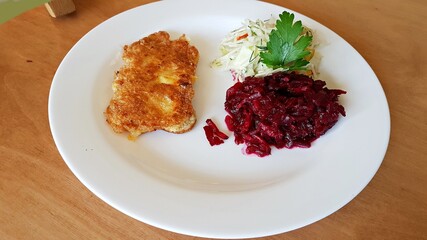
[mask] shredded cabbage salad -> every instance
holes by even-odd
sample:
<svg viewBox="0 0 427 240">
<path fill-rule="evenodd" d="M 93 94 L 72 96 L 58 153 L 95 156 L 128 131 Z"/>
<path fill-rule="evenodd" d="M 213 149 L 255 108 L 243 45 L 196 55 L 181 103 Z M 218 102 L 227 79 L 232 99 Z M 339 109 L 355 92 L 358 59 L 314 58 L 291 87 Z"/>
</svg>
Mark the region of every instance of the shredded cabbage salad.
<svg viewBox="0 0 427 240">
<path fill-rule="evenodd" d="M 237 81 L 244 81 L 245 77 L 249 76 L 262 77 L 269 75 L 273 73 L 288 70 L 282 68 L 274 69 L 270 68 L 261 62 L 260 54 L 261 48 L 266 46 L 269 39 L 269 34 L 275 27 L 277 18 L 272 17 L 267 20 L 253 20 L 247 19 L 243 22 L 243 26 L 230 32 L 221 42 L 220 47 L 221 57 L 217 58 L 211 63 L 211 67 L 223 70 L 230 70 L 233 76 L 233 79 Z M 311 61 L 306 70 L 301 73 L 309 75 L 315 75 L 316 73 L 315 69 L 316 61 Z M 314 51 L 314 44 L 308 47 L 312 53 L 307 60 L 313 59 Z M 303 34 L 309 33 L 308 34 L 312 35 L 312 31 L 305 26 Z"/>
</svg>

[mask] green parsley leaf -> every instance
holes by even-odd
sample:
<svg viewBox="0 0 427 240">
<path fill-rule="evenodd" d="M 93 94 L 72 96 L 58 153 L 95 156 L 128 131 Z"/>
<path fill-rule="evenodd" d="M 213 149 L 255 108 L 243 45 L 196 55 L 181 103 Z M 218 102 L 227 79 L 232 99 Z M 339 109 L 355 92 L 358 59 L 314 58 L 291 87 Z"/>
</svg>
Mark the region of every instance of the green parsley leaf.
<svg viewBox="0 0 427 240">
<path fill-rule="evenodd" d="M 284 11 L 279 17 L 276 23 L 276 29 L 272 30 L 269 36 L 269 40 L 265 48 L 260 48 L 265 51 L 260 53 L 261 61 L 269 67 L 274 69 L 281 68 L 288 70 L 303 70 L 309 62 L 303 58 L 310 54 L 310 51 L 306 48 L 312 43 L 312 37 L 306 34 L 302 35 L 304 29 L 300 20 L 294 23 L 294 15 Z"/>
</svg>

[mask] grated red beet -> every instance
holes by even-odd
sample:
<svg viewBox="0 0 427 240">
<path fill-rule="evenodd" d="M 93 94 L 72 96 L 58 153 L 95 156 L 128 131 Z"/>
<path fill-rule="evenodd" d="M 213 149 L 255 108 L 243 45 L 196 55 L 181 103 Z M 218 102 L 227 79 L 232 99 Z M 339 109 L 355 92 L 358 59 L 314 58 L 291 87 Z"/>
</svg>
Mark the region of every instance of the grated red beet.
<svg viewBox="0 0 427 240">
<path fill-rule="evenodd" d="M 203 127 L 206 136 L 211 146 L 218 145 L 224 143 L 224 140 L 228 139 L 228 136 L 224 133 L 220 131 L 216 125 L 211 119 L 207 119 L 206 121 L 207 125 Z"/>
<path fill-rule="evenodd" d="M 281 72 L 262 78 L 248 77 L 242 82 L 238 82 L 227 90 L 225 108 L 229 115 L 224 119 L 229 130 L 234 132 L 236 144 L 246 144 L 246 154 L 255 154 L 261 157 L 271 155 L 271 146 L 278 148 L 292 148 L 297 147 L 306 148 L 310 147 L 312 142 L 321 136 L 337 122 L 340 114 L 345 117 L 345 108 L 338 103 L 338 96 L 347 92 L 336 89 L 327 89 L 325 81 L 315 80 L 305 75 Z"/>
</svg>

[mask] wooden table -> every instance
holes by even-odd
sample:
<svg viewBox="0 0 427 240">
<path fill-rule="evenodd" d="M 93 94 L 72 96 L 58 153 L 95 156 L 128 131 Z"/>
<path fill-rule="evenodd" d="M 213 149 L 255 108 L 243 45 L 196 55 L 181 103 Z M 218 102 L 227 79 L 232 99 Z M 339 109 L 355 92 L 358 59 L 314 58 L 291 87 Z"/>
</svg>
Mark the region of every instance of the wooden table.
<svg viewBox="0 0 427 240">
<path fill-rule="evenodd" d="M 57 19 L 51 18 L 43 5 L 0 25 L 0 239 L 194 239 L 198 238 L 181 235 L 156 228 L 133 219 L 114 209 L 92 194 L 71 172 L 57 151 L 49 128 L 47 108 L 50 85 L 56 69 L 67 52 L 84 34 L 100 23 L 118 13 L 149 2 L 149 0 L 92 1 L 74 0 L 77 12 Z M 381 168 L 366 188 L 350 203 L 332 215 L 316 223 L 294 231 L 261 239 L 427 239 L 427 43 L 427 3 L 423 0 L 394 1 L 380 0 L 319 1 L 313 0 L 270 0 L 270 2 L 295 10 L 322 23 L 343 37 L 363 55 L 377 74 L 385 91 L 390 106 L 392 129 L 389 147 Z"/>
</svg>

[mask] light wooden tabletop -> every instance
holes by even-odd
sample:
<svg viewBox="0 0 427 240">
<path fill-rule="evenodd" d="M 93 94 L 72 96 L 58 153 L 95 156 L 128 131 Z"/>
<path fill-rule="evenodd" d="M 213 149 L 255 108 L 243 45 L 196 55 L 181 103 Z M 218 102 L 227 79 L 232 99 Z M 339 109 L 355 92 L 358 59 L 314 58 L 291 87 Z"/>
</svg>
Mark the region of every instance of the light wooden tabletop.
<svg viewBox="0 0 427 240">
<path fill-rule="evenodd" d="M 71 47 L 87 32 L 105 20 L 123 11 L 150 2 L 146 0 L 94 1 L 74 0 L 77 12 L 57 19 L 50 17 L 43 5 L 0 25 L 0 239 L 199 239 L 159 229 L 133 219 L 114 209 L 98 198 L 79 182 L 62 159 L 53 141 L 48 122 L 48 95 L 53 76 L 61 61 Z M 271 239 L 427 239 L 427 46 L 427 2 L 423 0 L 396 1 L 380 0 L 319 1 L 315 0 L 268 0 L 274 3 L 301 13 L 320 22 L 340 35 L 359 51 L 376 73 L 387 96 L 391 115 L 391 135 L 389 147 L 382 165 L 372 181 L 357 197 L 344 207 L 323 220 L 302 228 L 284 234 L 261 238 Z"/>
</svg>

